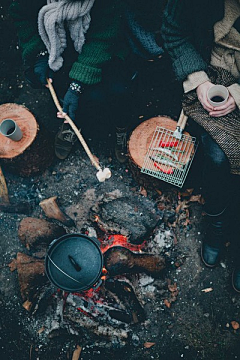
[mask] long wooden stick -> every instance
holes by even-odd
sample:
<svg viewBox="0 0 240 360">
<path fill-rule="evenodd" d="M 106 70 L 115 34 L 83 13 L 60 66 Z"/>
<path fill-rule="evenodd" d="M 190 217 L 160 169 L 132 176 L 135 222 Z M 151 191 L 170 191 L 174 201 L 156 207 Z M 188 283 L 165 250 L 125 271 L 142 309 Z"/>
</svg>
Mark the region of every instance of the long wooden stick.
<svg viewBox="0 0 240 360">
<path fill-rule="evenodd" d="M 90 160 L 97 170 L 101 170 L 101 168 L 97 161 L 95 159 L 88 146 L 83 137 L 74 123 L 70 117 L 67 114 L 63 116 L 68 122 L 71 127 L 80 141 Z M 62 110 L 62 108 L 59 102 L 56 94 L 52 84 L 48 78 L 47 80 L 48 86 L 54 102 L 57 108 L 60 112 L 64 112 Z"/>
<path fill-rule="evenodd" d="M 5 178 L 2 171 L 1 166 L 0 167 L 0 204 L 5 205 L 9 205 L 9 200 L 8 191 L 6 183 Z"/>
</svg>

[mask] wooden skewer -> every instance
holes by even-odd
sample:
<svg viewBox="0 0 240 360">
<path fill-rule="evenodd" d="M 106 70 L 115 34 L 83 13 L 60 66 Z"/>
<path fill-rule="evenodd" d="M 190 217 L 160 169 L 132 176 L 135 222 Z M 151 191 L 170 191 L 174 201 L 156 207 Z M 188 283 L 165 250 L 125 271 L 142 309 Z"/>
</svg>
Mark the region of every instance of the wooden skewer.
<svg viewBox="0 0 240 360">
<path fill-rule="evenodd" d="M 9 202 L 8 191 L 4 175 L 3 174 L 1 167 L 0 168 L 0 204 L 7 204 L 8 206 Z"/>
<path fill-rule="evenodd" d="M 101 168 L 99 164 L 95 159 L 88 146 L 80 132 L 70 117 L 66 114 L 64 114 L 64 118 L 66 119 L 73 130 L 80 141 L 82 145 L 90 160 L 97 170 L 98 170 L 97 177 L 99 181 L 103 181 L 111 177 L 111 173 L 109 169 L 107 168 L 106 167 L 103 171 Z M 59 102 L 55 91 L 52 84 L 49 79 L 47 79 L 47 83 L 54 102 L 58 110 L 62 113 L 63 113 L 62 107 L 61 106 Z"/>
<path fill-rule="evenodd" d="M 76 126 L 69 116 L 67 114 L 63 116 L 68 122 L 71 127 L 74 131 L 80 141 L 91 161 L 98 171 L 99 170 L 102 168 L 100 166 L 94 158 L 84 139 Z M 62 110 L 62 108 L 59 102 L 52 84 L 48 78 L 47 80 L 48 86 L 55 104 L 57 108 L 60 112 L 64 112 Z"/>
</svg>

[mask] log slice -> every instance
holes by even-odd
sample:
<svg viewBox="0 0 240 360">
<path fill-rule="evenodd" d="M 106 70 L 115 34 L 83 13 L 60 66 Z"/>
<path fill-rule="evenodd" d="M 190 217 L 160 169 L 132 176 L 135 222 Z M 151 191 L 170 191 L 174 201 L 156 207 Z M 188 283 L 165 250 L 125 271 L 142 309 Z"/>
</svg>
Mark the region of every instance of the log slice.
<svg viewBox="0 0 240 360">
<path fill-rule="evenodd" d="M 46 167 L 50 165 L 53 159 L 53 147 L 44 129 L 39 129 L 39 126 L 33 114 L 24 106 L 13 103 L 8 103 L 6 104 L 0 105 L 0 123 L 6 119 L 11 119 L 15 121 L 21 130 L 23 135 L 22 139 L 19 141 L 14 141 L 5 136 L 0 133 L 0 158 L 2 159 L 8 170 L 17 173 L 22 176 L 29 176 L 40 172 L 46 169 Z"/>
<path fill-rule="evenodd" d="M 146 155 L 149 149 L 150 144 L 157 127 L 160 127 L 171 131 L 175 131 L 177 123 L 176 121 L 166 116 L 158 116 L 149 119 L 143 122 L 134 129 L 131 134 L 128 143 L 128 149 L 129 167 L 135 180 L 141 185 L 147 188 L 165 189 L 173 186 L 161 180 L 140 172 L 143 166 Z M 189 136 L 191 135 L 188 132 L 184 131 L 183 134 Z M 192 149 L 189 150 L 192 151 Z"/>
</svg>

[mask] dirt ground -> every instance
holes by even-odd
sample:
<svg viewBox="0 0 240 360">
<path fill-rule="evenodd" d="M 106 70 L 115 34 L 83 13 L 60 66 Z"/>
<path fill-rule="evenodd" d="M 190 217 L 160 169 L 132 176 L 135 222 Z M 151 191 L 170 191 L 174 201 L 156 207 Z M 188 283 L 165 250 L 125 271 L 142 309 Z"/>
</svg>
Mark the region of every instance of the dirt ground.
<svg viewBox="0 0 240 360">
<path fill-rule="evenodd" d="M 112 170 L 112 178 L 103 183 L 99 183 L 96 178 L 96 173 L 80 145 L 76 145 L 75 151 L 64 161 L 54 159 L 51 165 L 38 176 L 22 177 L 9 171 L 7 166 L 1 164 L 6 179 L 11 204 L 30 202 L 35 205 L 29 216 L 40 218 L 44 216 L 39 205 L 40 200 L 56 195 L 62 209 L 75 220 L 76 226 L 67 231 L 78 232 L 89 220 L 89 211 L 101 195 L 118 191 L 123 195 L 141 198 L 146 197 L 163 212 L 162 231 L 166 234 L 170 232 L 174 239 L 174 248 L 171 253 L 172 259 L 167 265 L 160 280 L 156 280 L 154 292 L 150 293 L 144 306 L 147 314 L 147 322 L 133 325 L 130 330 L 133 335 L 123 346 L 83 329 L 80 335 L 64 334 L 51 338 L 45 337 L 37 330 L 43 326 L 41 318 L 36 319 L 23 309 L 17 274 L 9 270 L 8 263 L 20 252 L 32 255 L 20 242 L 17 230 L 20 222 L 27 214 L 0 212 L 0 360 L 59 360 L 72 359 L 74 348 L 78 345 L 82 347 L 81 360 L 127 359 L 194 360 L 227 360 L 240 359 L 240 331 L 237 326 L 240 321 L 240 297 L 231 288 L 232 259 L 231 242 L 226 250 L 226 256 L 216 269 L 207 269 L 200 260 L 199 251 L 205 224 L 202 216 L 201 191 L 201 183 L 199 172 L 200 155 L 196 156 L 183 190 L 159 183 L 157 189 L 141 185 L 128 164 L 120 166 L 115 159 L 112 152 L 112 134 L 105 129 L 102 133 L 95 134 L 86 127 L 85 132 L 86 139 L 93 152 L 100 158 L 100 162 Z M 20 53 L 14 28 L 6 13 L 10 0 L 3 0 L 0 7 L 1 52 L 0 57 L 0 104 L 13 103 L 24 105 L 33 113 L 39 123 L 47 127 L 52 140 L 59 124 L 54 115 L 56 111 L 48 90 L 33 90 L 25 83 Z M 151 83 L 143 76 L 141 89 L 136 92 L 135 117 L 139 122 L 157 115 L 167 115 L 176 119 L 180 110 L 178 88 L 172 93 Z M 178 291 L 176 299 L 170 303 L 165 300 L 169 282 L 176 283 Z"/>
</svg>

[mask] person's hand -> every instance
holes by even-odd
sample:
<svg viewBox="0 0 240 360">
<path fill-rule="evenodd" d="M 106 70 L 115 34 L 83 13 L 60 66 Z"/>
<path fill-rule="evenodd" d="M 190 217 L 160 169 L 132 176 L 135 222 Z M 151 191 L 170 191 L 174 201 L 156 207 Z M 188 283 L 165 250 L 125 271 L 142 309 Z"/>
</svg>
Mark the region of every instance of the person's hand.
<svg viewBox="0 0 240 360">
<path fill-rule="evenodd" d="M 49 68 L 48 63 L 48 55 L 44 55 L 36 58 L 34 65 L 28 66 L 25 70 L 24 72 L 26 81 L 32 88 L 37 89 L 42 88 L 42 86 L 44 86 L 48 87 L 46 79 L 48 78 L 52 83 L 53 75 L 53 71 Z"/>
<path fill-rule="evenodd" d="M 79 82 L 75 81 L 70 84 L 70 85 L 64 97 L 63 103 L 63 107 L 62 112 L 58 112 L 57 115 L 58 118 L 64 118 L 67 113 L 71 119 L 75 120 L 76 113 L 78 108 L 80 95 L 81 93 L 81 85 Z"/>
<path fill-rule="evenodd" d="M 219 117 L 224 116 L 230 113 L 235 110 L 237 106 L 236 105 L 234 98 L 229 94 L 229 96 L 227 102 L 223 105 L 216 107 L 213 108 L 213 111 L 209 112 L 209 115 L 213 117 Z"/>
<path fill-rule="evenodd" d="M 214 107 L 208 102 L 207 95 L 208 90 L 213 86 L 215 85 L 210 82 L 211 81 L 207 81 L 197 87 L 196 91 L 197 93 L 198 99 L 202 105 L 204 109 L 210 113 L 210 112 L 214 110 Z"/>
<path fill-rule="evenodd" d="M 234 99 L 230 94 L 226 103 L 220 106 L 214 107 L 208 102 L 207 95 L 208 90 L 213 86 L 215 86 L 210 82 L 208 81 L 198 86 L 196 92 L 197 90 L 197 95 L 199 100 L 206 111 L 208 111 L 209 115 L 213 117 L 219 117 L 224 116 L 230 113 L 236 109 L 236 104 Z"/>
<path fill-rule="evenodd" d="M 53 71 L 49 68 L 48 61 L 48 55 L 43 55 L 45 56 L 40 56 L 36 61 L 34 65 L 34 73 L 37 79 L 41 85 L 47 86 L 47 80 L 45 79 L 49 78 L 51 81 L 53 77 Z"/>
</svg>

